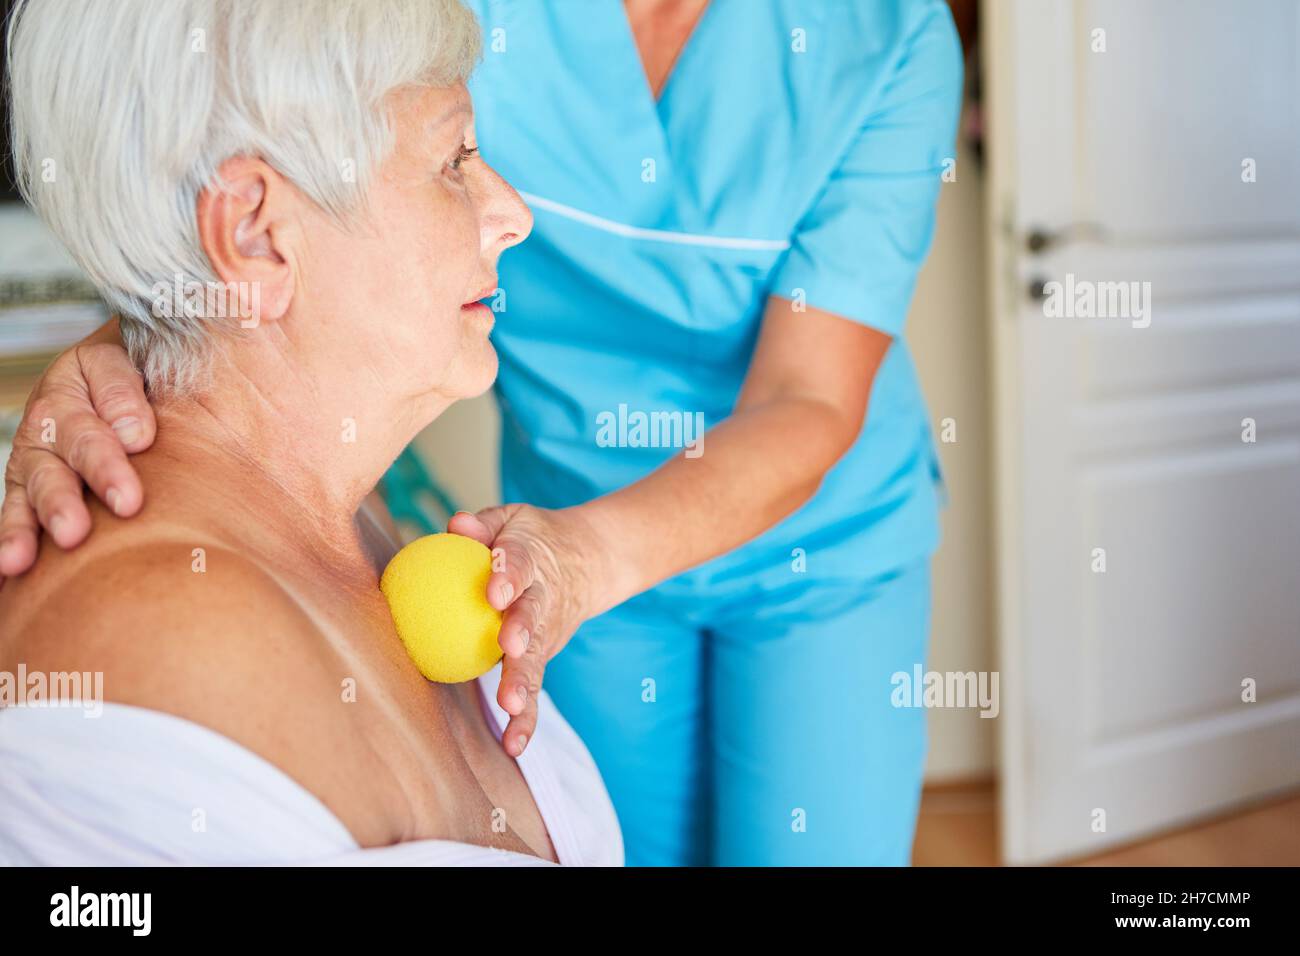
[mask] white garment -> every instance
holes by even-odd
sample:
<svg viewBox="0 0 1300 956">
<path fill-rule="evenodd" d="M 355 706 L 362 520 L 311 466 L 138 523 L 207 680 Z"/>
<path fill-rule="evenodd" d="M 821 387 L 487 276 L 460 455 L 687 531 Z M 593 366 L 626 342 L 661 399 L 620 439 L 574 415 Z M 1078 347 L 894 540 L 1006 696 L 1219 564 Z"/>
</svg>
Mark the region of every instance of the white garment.
<svg viewBox="0 0 1300 956">
<path fill-rule="evenodd" d="M 107 702 L 97 718 L 76 707 L 15 707 L 0 709 L 0 865 L 446 865 L 507 866 L 550 865 L 537 857 L 451 841 L 424 840 L 364 850 L 320 800 L 271 763 L 224 736 L 188 720 L 143 708 Z M 617 819 L 600 775 L 584 745 L 544 692 L 539 695 L 539 721 L 534 737 L 518 763 L 548 831 L 561 865 L 623 865 L 623 845 Z M 494 701 L 500 665 L 477 681 L 485 718 L 499 741 L 509 716 Z"/>
</svg>

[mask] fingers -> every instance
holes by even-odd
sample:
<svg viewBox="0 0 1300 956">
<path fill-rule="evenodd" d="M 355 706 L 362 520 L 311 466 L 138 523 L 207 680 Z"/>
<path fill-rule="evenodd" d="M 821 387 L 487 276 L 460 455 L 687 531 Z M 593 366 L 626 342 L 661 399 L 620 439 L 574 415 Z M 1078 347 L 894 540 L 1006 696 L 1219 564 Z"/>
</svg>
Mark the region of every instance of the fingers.
<svg viewBox="0 0 1300 956">
<path fill-rule="evenodd" d="M 469 537 L 491 548 L 496 533 L 489 529 L 484 520 L 477 515 L 468 512 L 457 511 L 448 522 L 448 532 Z"/>
<path fill-rule="evenodd" d="M 78 349 L 78 357 L 93 407 L 99 418 L 108 424 L 126 452 L 136 453 L 150 447 L 156 435 L 156 419 L 144 391 L 143 379 L 132 364 L 126 351 L 115 344 L 84 345 Z"/>
<path fill-rule="evenodd" d="M 77 358 L 93 412 L 85 409 L 63 414 L 61 424 L 63 434 L 69 435 L 67 449 L 61 449 L 62 455 L 100 499 L 117 515 L 125 517 L 135 514 L 143 504 L 143 489 L 138 476 L 127 458 L 127 454 L 142 451 L 152 445 L 156 435 L 156 419 L 144 391 L 143 380 L 132 364 L 125 350 L 115 345 L 96 344 L 78 347 Z"/>
<path fill-rule="evenodd" d="M 10 472 L 5 478 L 5 511 L 17 528 L 30 527 L 22 513 L 22 497 L 26 498 L 26 505 L 36 512 L 36 519 L 61 548 L 76 548 L 90 532 L 90 513 L 82 496 L 82 480 L 52 451 L 30 445 L 22 447 L 19 462 L 27 479 L 19 481 L 12 476 L 18 467 L 10 457 Z M 8 496 L 22 488 L 16 509 L 8 510 Z M 19 450 L 16 445 L 12 454 L 18 458 Z"/>
<path fill-rule="evenodd" d="M 54 453 L 40 448 L 28 448 L 24 454 L 27 476 L 24 486 L 28 503 L 35 511 L 37 519 L 60 548 L 69 549 L 79 544 L 91 530 L 91 519 L 83 497 L 81 478 Z"/>
<path fill-rule="evenodd" d="M 541 687 L 545 661 L 540 641 L 532 641 L 528 650 L 522 657 L 515 659 L 508 658 L 503 662 L 501 682 L 498 691 L 497 700 L 501 707 L 512 715 L 503 733 L 502 742 L 508 754 L 517 757 L 521 755 L 534 734 L 537 722 L 538 706 L 537 702 Z"/>
<path fill-rule="evenodd" d="M 123 518 L 137 513 L 143 502 L 143 489 L 137 473 L 128 460 L 127 453 L 120 436 L 94 412 L 86 410 L 65 413 L 60 423 L 59 442 L 55 449 L 71 468 L 114 513 Z M 150 444 L 154 438 L 151 431 L 148 436 Z"/>
<path fill-rule="evenodd" d="M 28 502 L 25 490 L 19 485 L 7 483 L 6 493 L 0 515 L 0 577 L 15 576 L 24 572 L 35 562 L 39 530 L 36 514 Z"/>
<path fill-rule="evenodd" d="M 81 480 L 56 453 L 56 421 L 49 400 L 37 399 L 31 405 L 15 437 L 6 471 L 6 501 L 0 517 L 0 552 L 4 553 L 3 567 L 9 575 L 26 570 L 35 559 L 40 526 L 47 528 L 56 544 L 63 548 L 76 547 L 90 531 L 91 521 L 83 497 Z"/>
<path fill-rule="evenodd" d="M 530 591 L 537 579 L 536 566 L 530 549 L 505 537 L 497 539 L 493 557 L 493 571 L 489 578 L 487 586 L 487 597 L 490 604 L 498 610 L 505 611 Z"/>
<path fill-rule="evenodd" d="M 475 539 L 493 550 L 493 571 L 487 585 L 487 599 L 494 608 L 504 611 L 533 584 L 536 576 L 534 563 L 529 549 L 501 534 L 510 516 L 505 507 L 487 508 L 476 514 L 457 512 L 448 523 L 448 531 Z M 510 652 L 503 643 L 503 648 Z"/>
<path fill-rule="evenodd" d="M 45 527 L 57 545 L 65 549 L 77 546 L 91 530 L 91 519 L 83 497 L 82 478 L 113 512 L 123 517 L 136 513 L 143 503 L 143 488 L 126 455 L 150 447 L 156 434 L 156 420 L 144 393 L 142 380 L 119 345 L 105 343 L 82 344 L 57 358 L 35 389 L 6 467 L 6 500 L 0 515 L 0 574 L 9 575 L 24 572 L 35 560 L 41 526 Z"/>
<path fill-rule="evenodd" d="M 541 597 L 536 588 L 528 588 L 506 611 L 497 641 L 508 659 L 517 659 L 524 656 L 535 635 L 540 635 L 544 609 Z"/>
</svg>

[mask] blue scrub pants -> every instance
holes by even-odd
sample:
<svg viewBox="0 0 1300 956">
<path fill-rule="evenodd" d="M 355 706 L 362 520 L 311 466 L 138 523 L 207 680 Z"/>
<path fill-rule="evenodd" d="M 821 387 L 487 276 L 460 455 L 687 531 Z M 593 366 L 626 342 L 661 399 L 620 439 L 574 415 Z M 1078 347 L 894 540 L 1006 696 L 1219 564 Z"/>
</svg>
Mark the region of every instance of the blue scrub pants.
<svg viewBox="0 0 1300 956">
<path fill-rule="evenodd" d="M 740 600 L 670 599 L 653 590 L 585 624 L 546 671 L 544 684 L 555 703 L 586 742 L 608 787 L 623 829 L 627 865 L 908 865 L 914 832 L 926 749 L 925 710 L 893 707 L 891 675 L 924 662 L 930 615 L 929 558 L 857 585 L 804 580 Z"/>
</svg>

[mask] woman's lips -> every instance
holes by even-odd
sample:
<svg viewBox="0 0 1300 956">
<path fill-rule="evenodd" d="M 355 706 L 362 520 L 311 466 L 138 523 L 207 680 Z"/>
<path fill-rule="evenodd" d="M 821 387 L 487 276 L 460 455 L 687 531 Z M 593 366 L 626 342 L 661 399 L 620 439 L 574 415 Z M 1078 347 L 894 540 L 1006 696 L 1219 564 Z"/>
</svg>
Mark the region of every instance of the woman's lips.
<svg viewBox="0 0 1300 956">
<path fill-rule="evenodd" d="M 495 294 L 497 287 L 493 284 L 481 290 L 470 299 L 465 305 L 465 308 L 491 295 Z"/>
<path fill-rule="evenodd" d="M 487 325 L 489 330 L 494 323 L 495 317 L 492 309 L 480 301 L 496 293 L 497 285 L 494 283 L 480 291 L 473 300 L 461 306 L 461 312 L 469 318 L 477 319 Z"/>
<path fill-rule="evenodd" d="M 494 315 L 491 309 L 486 305 L 480 302 L 473 302 L 462 306 L 460 311 L 468 317 L 477 318 L 490 324 L 494 324 Z"/>
</svg>

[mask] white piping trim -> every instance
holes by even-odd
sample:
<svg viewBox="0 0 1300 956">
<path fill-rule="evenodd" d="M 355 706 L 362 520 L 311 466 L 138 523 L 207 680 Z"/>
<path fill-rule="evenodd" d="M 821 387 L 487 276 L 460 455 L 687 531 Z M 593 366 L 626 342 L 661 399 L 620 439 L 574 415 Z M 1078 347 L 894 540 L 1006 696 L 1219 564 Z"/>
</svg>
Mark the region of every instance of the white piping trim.
<svg viewBox="0 0 1300 956">
<path fill-rule="evenodd" d="M 688 233 L 637 227 L 603 218 L 531 193 L 519 191 L 520 195 L 529 206 L 548 211 L 603 231 L 628 238 L 688 245 L 743 250 L 782 251 L 790 248 L 790 242 L 786 240 L 717 237 Z"/>
</svg>

